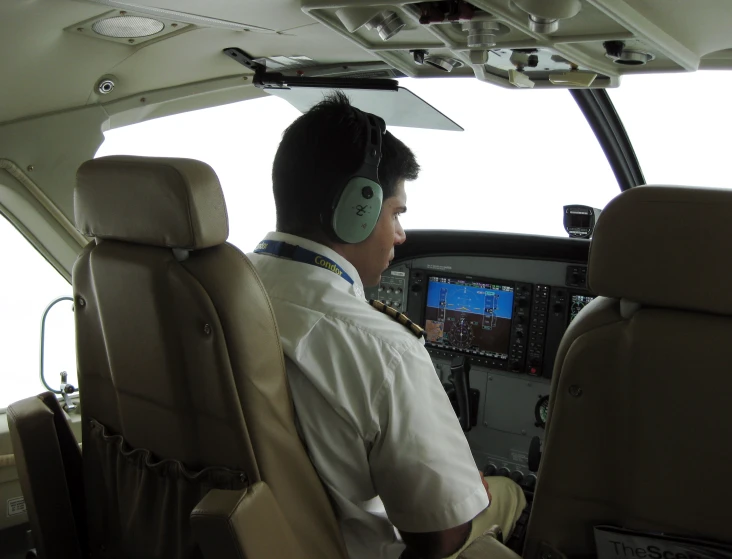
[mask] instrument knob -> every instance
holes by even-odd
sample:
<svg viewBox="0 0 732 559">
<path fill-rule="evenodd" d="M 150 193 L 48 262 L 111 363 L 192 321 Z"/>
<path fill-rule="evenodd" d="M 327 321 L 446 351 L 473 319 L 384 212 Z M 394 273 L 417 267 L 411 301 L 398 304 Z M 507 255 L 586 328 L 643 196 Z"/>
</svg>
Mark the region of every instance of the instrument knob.
<svg viewBox="0 0 732 559">
<path fill-rule="evenodd" d="M 520 484 L 524 477 L 522 472 L 515 470 L 510 473 L 509 478 L 515 482 L 515 483 Z"/>
</svg>

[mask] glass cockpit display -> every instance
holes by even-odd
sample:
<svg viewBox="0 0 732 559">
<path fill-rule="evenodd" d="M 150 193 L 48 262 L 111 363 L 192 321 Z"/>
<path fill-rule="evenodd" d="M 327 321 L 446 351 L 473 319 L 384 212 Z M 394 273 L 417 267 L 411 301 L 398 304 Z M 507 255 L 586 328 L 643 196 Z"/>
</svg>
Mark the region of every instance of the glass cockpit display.
<svg viewBox="0 0 732 559">
<path fill-rule="evenodd" d="M 572 294 L 571 299 L 569 313 L 569 323 L 571 323 L 576 317 L 579 312 L 589 303 L 596 297 L 592 296 L 582 295 L 576 294 Z"/>
<path fill-rule="evenodd" d="M 509 285 L 479 282 L 474 280 L 439 277 L 429 277 L 425 316 L 426 344 L 435 347 L 501 359 L 507 359 L 509 351 L 514 294 L 514 288 Z"/>
</svg>

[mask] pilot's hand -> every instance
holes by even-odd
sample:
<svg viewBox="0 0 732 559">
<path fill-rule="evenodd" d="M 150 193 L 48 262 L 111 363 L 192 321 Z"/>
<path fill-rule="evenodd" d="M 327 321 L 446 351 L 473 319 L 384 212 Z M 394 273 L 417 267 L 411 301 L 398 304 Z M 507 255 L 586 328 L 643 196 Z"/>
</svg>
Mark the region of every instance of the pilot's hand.
<svg viewBox="0 0 732 559">
<path fill-rule="evenodd" d="M 485 489 L 489 499 L 489 501 L 492 501 L 492 497 L 490 492 L 488 483 L 486 479 L 485 478 L 483 473 L 479 471 L 480 477 Z"/>
</svg>

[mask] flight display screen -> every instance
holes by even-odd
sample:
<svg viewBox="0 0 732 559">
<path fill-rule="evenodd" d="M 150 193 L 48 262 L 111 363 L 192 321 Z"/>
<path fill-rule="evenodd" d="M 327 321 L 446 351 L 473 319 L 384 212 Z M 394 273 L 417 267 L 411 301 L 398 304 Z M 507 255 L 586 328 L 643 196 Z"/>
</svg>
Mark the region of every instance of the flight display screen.
<svg viewBox="0 0 732 559">
<path fill-rule="evenodd" d="M 569 317 L 569 323 L 571 323 L 580 311 L 589 303 L 596 297 L 590 296 L 574 294 L 571 297 Z"/>
<path fill-rule="evenodd" d="M 426 345 L 499 359 L 507 359 L 510 343 L 514 290 L 512 286 L 481 282 L 464 279 L 437 277 L 429 277 L 425 317 Z"/>
</svg>

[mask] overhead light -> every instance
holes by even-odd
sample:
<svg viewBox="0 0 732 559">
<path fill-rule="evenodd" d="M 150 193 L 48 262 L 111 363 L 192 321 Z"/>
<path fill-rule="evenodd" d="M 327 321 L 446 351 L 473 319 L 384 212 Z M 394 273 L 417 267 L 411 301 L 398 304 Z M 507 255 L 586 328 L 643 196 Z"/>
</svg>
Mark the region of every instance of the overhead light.
<svg viewBox="0 0 732 559">
<path fill-rule="evenodd" d="M 147 37 L 158 33 L 164 29 L 165 25 L 163 22 L 148 17 L 132 16 L 118 16 L 102 19 L 97 21 L 92 24 L 92 30 L 96 33 L 105 37 L 124 38 L 134 38 Z"/>
<path fill-rule="evenodd" d="M 652 54 L 645 52 L 630 50 L 623 50 L 619 56 L 612 61 L 617 64 L 633 66 L 644 65 L 654 58 Z"/>
<path fill-rule="evenodd" d="M 506 26 L 494 21 L 486 21 L 477 17 L 462 24 L 462 30 L 468 32 L 467 43 L 468 48 L 490 48 L 496 45 L 496 37 L 507 33 L 511 30 Z"/>
<path fill-rule="evenodd" d="M 559 28 L 559 24 L 560 20 L 572 18 L 578 14 L 582 6 L 580 0 L 511 0 L 511 7 L 521 10 L 528 15 L 528 27 L 532 32 L 540 34 L 550 34 L 556 32 Z"/>
<path fill-rule="evenodd" d="M 559 28 L 559 20 L 555 18 L 544 18 L 532 15 L 530 15 L 528 21 L 530 30 L 537 33 L 544 34 L 550 34 L 556 32 Z"/>
<path fill-rule="evenodd" d="M 632 49 L 626 49 L 624 41 L 607 41 L 602 44 L 605 49 L 605 55 L 617 64 L 631 66 L 638 66 L 643 65 L 654 59 L 654 55 L 648 52 Z"/>
<path fill-rule="evenodd" d="M 424 63 L 429 65 L 435 68 L 449 73 L 454 69 L 464 65 L 461 61 L 454 58 L 435 55 L 429 55 L 424 58 Z"/>
</svg>

